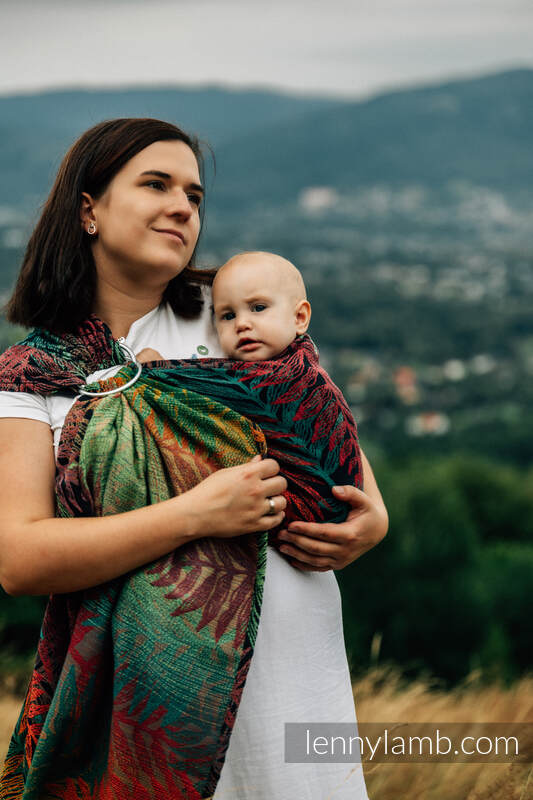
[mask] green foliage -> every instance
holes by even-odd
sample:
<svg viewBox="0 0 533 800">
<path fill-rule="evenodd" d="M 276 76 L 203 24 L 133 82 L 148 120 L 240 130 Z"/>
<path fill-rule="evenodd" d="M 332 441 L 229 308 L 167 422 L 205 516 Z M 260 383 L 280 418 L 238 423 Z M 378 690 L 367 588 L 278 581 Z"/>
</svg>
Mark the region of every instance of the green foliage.
<svg viewBox="0 0 533 800">
<path fill-rule="evenodd" d="M 486 582 L 491 618 L 498 623 L 505 636 L 505 645 L 508 652 L 508 665 L 507 670 L 512 678 L 527 670 L 531 670 L 532 645 L 531 618 L 531 590 L 533 574 L 533 546 L 531 542 L 527 543 L 506 543 L 498 542 L 487 547 L 482 556 L 482 574 Z M 531 518 L 531 508 L 529 514 Z"/>
<path fill-rule="evenodd" d="M 9 325 L 0 317 L 0 353 L 4 351 L 6 348 L 20 340 L 26 335 L 27 331 L 20 326 Z"/>
<path fill-rule="evenodd" d="M 527 472 L 523 473 L 509 466 L 474 457 L 463 457 L 457 456 L 449 460 L 453 470 L 453 479 L 458 485 L 468 504 L 469 513 L 476 528 L 484 542 L 522 542 L 533 547 L 533 475 Z"/>
<path fill-rule="evenodd" d="M 24 663 L 32 652 L 36 650 L 40 626 L 47 598 L 30 596 L 26 597 L 12 597 L 6 594 L 0 588 L 0 652 L 2 656 L 0 666 L 0 679 L 6 669 L 13 670 L 14 665 L 20 661 Z"/>
<path fill-rule="evenodd" d="M 377 632 L 381 639 L 380 659 L 401 664 L 412 675 L 427 670 L 453 684 L 476 668 L 503 678 L 513 678 L 530 669 L 533 638 L 528 620 L 530 613 L 530 588 L 533 572 L 533 541 L 530 536 L 533 517 L 533 495 L 530 475 L 471 456 L 458 456 L 375 467 L 390 514 L 390 533 L 381 545 L 338 574 L 343 598 L 345 633 L 352 668 L 362 671 L 370 665 L 370 645 Z"/>
</svg>

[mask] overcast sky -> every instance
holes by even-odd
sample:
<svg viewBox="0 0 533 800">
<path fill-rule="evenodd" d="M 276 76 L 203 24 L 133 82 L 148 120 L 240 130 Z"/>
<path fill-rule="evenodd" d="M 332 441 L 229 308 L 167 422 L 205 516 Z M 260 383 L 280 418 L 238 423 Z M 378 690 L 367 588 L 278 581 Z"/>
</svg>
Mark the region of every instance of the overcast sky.
<svg viewBox="0 0 533 800">
<path fill-rule="evenodd" d="M 0 0 L 0 92 L 8 93 L 53 87 L 158 84 L 218 84 L 266 86 L 307 92 L 359 96 L 384 88 L 496 71 L 508 67 L 533 66 L 533 0 L 261 0 L 88 0 Z"/>
</svg>

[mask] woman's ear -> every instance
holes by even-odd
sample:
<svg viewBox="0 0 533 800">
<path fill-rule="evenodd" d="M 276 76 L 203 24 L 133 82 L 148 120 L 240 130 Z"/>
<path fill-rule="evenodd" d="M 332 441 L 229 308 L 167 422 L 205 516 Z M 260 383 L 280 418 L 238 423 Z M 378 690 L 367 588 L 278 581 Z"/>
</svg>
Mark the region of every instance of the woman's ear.
<svg viewBox="0 0 533 800">
<path fill-rule="evenodd" d="M 81 197 L 80 212 L 80 220 L 82 228 L 86 232 L 92 233 L 96 232 L 96 219 L 94 213 L 94 203 L 92 197 L 87 193 L 83 192 Z"/>
<path fill-rule="evenodd" d="M 311 306 L 307 300 L 300 300 L 296 306 L 295 311 L 296 331 L 298 335 L 304 334 L 307 330 L 309 326 L 311 315 Z"/>
</svg>

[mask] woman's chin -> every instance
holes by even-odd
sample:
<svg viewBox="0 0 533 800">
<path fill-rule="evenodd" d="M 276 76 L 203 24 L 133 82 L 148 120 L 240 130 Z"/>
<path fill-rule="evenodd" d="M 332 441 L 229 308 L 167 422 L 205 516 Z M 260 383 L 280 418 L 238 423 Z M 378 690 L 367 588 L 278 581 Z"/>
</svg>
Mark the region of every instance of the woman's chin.
<svg viewBox="0 0 533 800">
<path fill-rule="evenodd" d="M 143 264 L 141 270 L 136 270 L 138 281 L 153 285 L 154 281 L 158 283 L 167 283 L 181 274 L 188 264 L 188 259 L 185 263 L 182 259 L 169 259 L 168 256 L 155 260 L 150 260 Z"/>
</svg>

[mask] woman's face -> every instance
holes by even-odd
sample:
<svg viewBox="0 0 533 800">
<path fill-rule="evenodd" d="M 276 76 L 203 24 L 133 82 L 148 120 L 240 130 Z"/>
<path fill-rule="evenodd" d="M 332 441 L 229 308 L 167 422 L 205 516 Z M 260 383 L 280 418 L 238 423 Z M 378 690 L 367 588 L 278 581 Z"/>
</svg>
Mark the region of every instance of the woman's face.
<svg viewBox="0 0 533 800">
<path fill-rule="evenodd" d="M 96 235 L 93 241 L 93 253 L 98 275 L 112 281 L 118 277 L 148 286 L 162 286 L 182 271 L 188 265 L 200 232 L 199 208 L 203 195 L 196 158 L 189 146 L 182 141 L 157 141 L 138 153 L 118 172 L 100 198 L 95 201 L 85 194 L 82 206 L 82 220 L 86 231 L 91 220 L 96 226 Z"/>
</svg>

